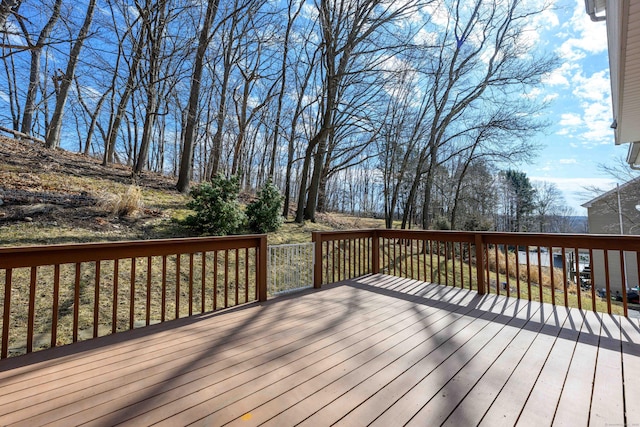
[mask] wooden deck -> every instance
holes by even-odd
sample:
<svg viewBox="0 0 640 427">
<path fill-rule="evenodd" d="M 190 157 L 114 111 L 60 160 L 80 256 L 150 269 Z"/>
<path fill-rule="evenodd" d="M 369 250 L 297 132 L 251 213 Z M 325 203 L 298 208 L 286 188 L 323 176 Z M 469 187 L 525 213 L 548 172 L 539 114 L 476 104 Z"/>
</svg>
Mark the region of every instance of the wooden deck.
<svg viewBox="0 0 640 427">
<path fill-rule="evenodd" d="M 198 316 L 0 361 L 0 425 L 154 425 L 308 425 L 449 426 L 558 425 L 640 425 L 640 327 L 635 320 L 510 299 L 378 274 L 215 314 Z"/>
</svg>

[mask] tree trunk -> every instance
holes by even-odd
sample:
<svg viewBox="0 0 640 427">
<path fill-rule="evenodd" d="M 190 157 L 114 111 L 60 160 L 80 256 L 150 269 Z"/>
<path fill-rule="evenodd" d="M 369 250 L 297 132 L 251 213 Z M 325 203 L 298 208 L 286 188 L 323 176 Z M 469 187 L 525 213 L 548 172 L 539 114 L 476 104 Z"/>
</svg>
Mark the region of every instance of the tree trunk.
<svg viewBox="0 0 640 427">
<path fill-rule="evenodd" d="M 40 69 L 42 50 L 54 27 L 60 16 L 60 12 L 62 0 L 56 0 L 53 7 L 53 11 L 51 17 L 41 31 L 35 46 L 31 48 L 31 59 L 29 83 L 25 100 L 24 113 L 21 128 L 21 132 L 31 136 L 31 131 L 36 102 L 36 98 L 40 77 Z"/>
<path fill-rule="evenodd" d="M 305 2 L 300 2 L 298 7 L 292 17 L 292 12 L 293 2 L 289 0 L 288 7 L 288 19 L 283 42 L 283 53 L 280 71 L 281 75 L 281 83 L 277 101 L 276 117 L 275 118 L 272 150 L 271 161 L 269 171 L 269 178 L 275 182 L 275 171 L 278 142 L 280 130 L 283 101 L 286 89 L 286 75 L 288 56 L 290 35 L 294 22 L 301 10 Z M 283 209 L 288 212 L 288 203 L 289 193 L 284 197 L 287 199 Z M 289 182 L 285 183 L 288 187 Z M 288 170 L 291 167 L 287 165 Z"/>
<path fill-rule="evenodd" d="M 115 116 L 112 123 L 110 123 L 103 161 L 103 166 L 113 163 L 117 137 L 122 120 L 126 111 L 127 105 L 135 87 L 135 82 L 143 50 L 146 27 L 143 25 L 140 30 L 139 38 L 136 45 L 133 53 L 133 57 L 124 91 L 118 104 Z"/>
<path fill-rule="evenodd" d="M 150 48 L 148 75 L 149 80 L 146 88 L 147 96 L 147 105 L 143 128 L 143 133 L 140 145 L 139 153 L 133 170 L 134 174 L 139 174 L 148 162 L 149 150 L 153 129 L 155 125 L 159 107 L 158 90 L 159 74 L 159 65 L 161 50 L 161 37 L 165 30 L 166 16 L 165 10 L 166 4 L 166 0 L 156 3 L 157 15 L 154 20 L 156 25 L 153 29 L 151 20 L 147 18 L 147 22 L 144 23 L 147 28 L 147 36 Z"/>
<path fill-rule="evenodd" d="M 46 144 L 47 148 L 55 148 L 59 146 L 60 142 L 60 136 L 62 125 L 62 121 L 69 90 L 74 79 L 75 69 L 78 62 L 81 50 L 90 28 L 96 3 L 96 0 L 90 0 L 85 17 L 85 19 L 79 33 L 78 38 L 71 51 L 68 64 L 60 86 L 60 90 L 56 98 L 56 104 L 50 125 L 46 134 Z"/>
<path fill-rule="evenodd" d="M 0 0 L 0 30 L 3 29 L 7 18 L 19 8 L 21 0 Z"/>
<path fill-rule="evenodd" d="M 304 205 L 305 197 L 307 190 L 307 183 L 312 156 L 313 151 L 313 147 L 310 143 L 306 149 L 303 167 L 300 179 L 300 185 L 298 198 L 296 215 L 295 222 L 299 223 L 303 223 L 305 218 Z"/>
<path fill-rule="evenodd" d="M 219 0 L 209 0 L 204 22 L 200 32 L 199 41 L 196 56 L 194 63 L 194 71 L 191 80 L 191 85 L 184 139 L 184 143 L 181 157 L 177 187 L 178 190 L 184 193 L 188 191 L 190 185 L 193 162 L 193 150 L 196 131 L 199 100 L 202 72 L 205 54 L 210 41 L 210 32 L 212 24 L 217 12 Z"/>
</svg>

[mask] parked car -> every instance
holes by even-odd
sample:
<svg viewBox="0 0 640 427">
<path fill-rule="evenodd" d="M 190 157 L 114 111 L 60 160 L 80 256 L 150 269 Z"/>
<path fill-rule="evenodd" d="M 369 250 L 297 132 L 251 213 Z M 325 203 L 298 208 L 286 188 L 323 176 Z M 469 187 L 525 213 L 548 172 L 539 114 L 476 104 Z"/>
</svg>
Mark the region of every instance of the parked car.
<svg viewBox="0 0 640 427">
<path fill-rule="evenodd" d="M 638 291 L 634 290 L 627 290 L 627 303 L 639 304 L 640 300 Z M 616 291 L 615 295 L 612 295 L 612 300 L 622 302 L 623 300 L 622 294 L 618 291 Z M 606 298 L 606 288 L 601 288 L 597 289 L 597 293 L 600 298 Z"/>
</svg>

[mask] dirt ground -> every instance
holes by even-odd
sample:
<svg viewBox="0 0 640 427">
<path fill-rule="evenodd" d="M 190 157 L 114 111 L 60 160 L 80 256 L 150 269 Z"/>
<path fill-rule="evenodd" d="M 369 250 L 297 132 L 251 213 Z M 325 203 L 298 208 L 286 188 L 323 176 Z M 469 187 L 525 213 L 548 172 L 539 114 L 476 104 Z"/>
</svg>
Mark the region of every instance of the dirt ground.
<svg viewBox="0 0 640 427">
<path fill-rule="evenodd" d="M 26 229 L 39 230 L 42 234 L 55 235 L 55 229 L 85 230 L 89 232 L 106 232 L 108 241 L 119 237 L 128 238 L 137 234 L 136 228 L 146 226 L 150 220 L 163 217 L 167 207 L 184 203 L 185 197 L 175 190 L 175 181 L 169 177 L 147 172 L 133 177 L 131 167 L 120 165 L 102 166 L 100 159 L 62 150 L 49 150 L 36 143 L 17 140 L 0 136 L 0 244 L 21 243 L 20 239 L 12 237 L 14 230 L 19 234 Z M 114 215 L 108 201 L 123 194 L 132 184 L 140 187 L 144 195 L 141 207 L 135 214 L 124 217 Z"/>
</svg>

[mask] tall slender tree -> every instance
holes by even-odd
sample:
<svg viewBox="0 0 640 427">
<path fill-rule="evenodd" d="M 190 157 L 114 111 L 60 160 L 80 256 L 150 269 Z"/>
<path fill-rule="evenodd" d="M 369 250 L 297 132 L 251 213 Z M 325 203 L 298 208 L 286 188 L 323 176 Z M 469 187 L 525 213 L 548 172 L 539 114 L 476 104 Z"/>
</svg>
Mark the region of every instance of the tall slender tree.
<svg viewBox="0 0 640 427">
<path fill-rule="evenodd" d="M 66 69 L 61 79 L 60 87 L 56 97 L 56 103 L 54 111 L 46 133 L 46 146 L 49 148 L 57 148 L 60 144 L 60 136 L 64 111 L 68 96 L 69 91 L 74 80 L 76 66 L 80 58 L 81 51 L 90 29 L 96 4 L 96 0 L 89 0 L 85 18 L 77 38 L 72 47 Z"/>
<path fill-rule="evenodd" d="M 193 73 L 191 79 L 190 93 L 187 108 L 186 122 L 184 132 L 184 140 L 179 170 L 179 175 L 177 185 L 177 189 L 182 192 L 188 192 L 190 183 L 193 165 L 192 162 L 193 150 L 195 141 L 202 74 L 206 51 L 209 45 L 211 38 L 211 29 L 218 10 L 219 0 L 209 0 L 207 3 L 207 8 L 200 32 L 196 55 L 193 66 Z"/>
</svg>

